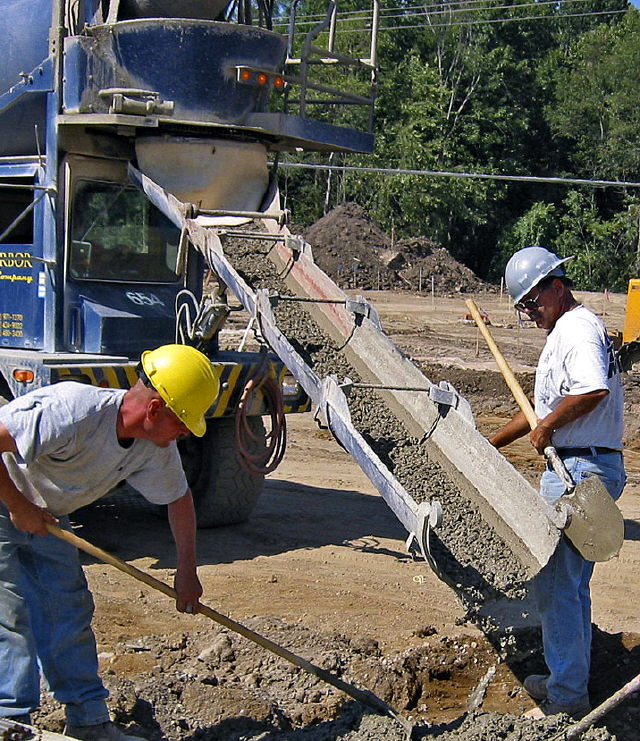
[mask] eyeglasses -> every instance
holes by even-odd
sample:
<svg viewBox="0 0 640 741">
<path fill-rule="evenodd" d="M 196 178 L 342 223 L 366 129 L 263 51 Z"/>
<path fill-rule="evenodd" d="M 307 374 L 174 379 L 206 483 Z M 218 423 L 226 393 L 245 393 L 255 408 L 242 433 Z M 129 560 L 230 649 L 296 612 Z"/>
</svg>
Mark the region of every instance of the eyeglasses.
<svg viewBox="0 0 640 741">
<path fill-rule="evenodd" d="M 539 301 L 540 295 L 544 292 L 545 288 L 542 288 L 535 297 L 525 299 L 514 304 L 514 308 L 520 311 L 534 311 L 538 309 L 540 305 Z"/>
</svg>

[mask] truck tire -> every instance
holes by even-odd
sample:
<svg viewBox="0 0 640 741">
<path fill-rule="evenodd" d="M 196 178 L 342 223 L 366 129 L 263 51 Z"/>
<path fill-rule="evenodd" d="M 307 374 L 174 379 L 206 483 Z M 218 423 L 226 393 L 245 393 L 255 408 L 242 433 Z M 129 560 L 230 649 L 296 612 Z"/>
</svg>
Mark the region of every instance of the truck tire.
<svg viewBox="0 0 640 741">
<path fill-rule="evenodd" d="M 235 420 L 231 418 L 207 420 L 207 431 L 201 439 L 193 435 L 178 443 L 186 476 L 193 495 L 198 528 L 206 528 L 241 523 L 248 519 L 256 504 L 264 485 L 264 476 L 252 475 L 243 468 L 239 459 L 235 435 Z M 255 453 L 265 444 L 265 428 L 261 417 L 250 417 L 251 430 L 259 439 L 250 452 Z"/>
</svg>

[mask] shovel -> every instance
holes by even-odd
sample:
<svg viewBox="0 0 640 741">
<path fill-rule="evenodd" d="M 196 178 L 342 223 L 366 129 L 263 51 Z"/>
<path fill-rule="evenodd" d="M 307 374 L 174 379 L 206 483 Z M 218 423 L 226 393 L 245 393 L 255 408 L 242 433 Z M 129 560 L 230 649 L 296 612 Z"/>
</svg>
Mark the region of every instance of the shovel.
<svg viewBox="0 0 640 741">
<path fill-rule="evenodd" d="M 640 674 L 637 675 L 620 689 L 600 705 L 593 709 L 590 713 L 580 720 L 552 737 L 549 741 L 573 741 L 579 739 L 589 728 L 630 696 L 640 691 Z"/>
<path fill-rule="evenodd" d="M 594 475 L 576 484 L 553 446 L 547 446 L 544 450 L 544 456 L 565 486 L 565 493 L 555 504 L 556 509 L 566 511 L 567 521 L 563 529 L 566 535 L 584 558 L 589 561 L 606 561 L 618 554 L 624 539 L 624 521 L 621 513 L 600 479 Z M 467 299 L 466 304 L 496 361 L 503 376 L 532 430 L 538 425 L 538 419 L 532 406 L 490 333 L 473 299 Z"/>
<path fill-rule="evenodd" d="M 315 665 L 258 633 L 201 603 L 196 611 L 260 646 L 288 661 L 303 670 L 340 690 L 378 713 L 392 718 L 402 726 L 406 733 L 405 739 L 410 739 L 413 731 L 413 724 L 371 691 L 358 688 L 324 669 Z M 46 524 L 49 533 L 102 561 L 111 565 L 136 579 L 174 599 L 178 596 L 176 590 L 158 579 L 103 550 L 76 535 L 53 524 Z"/>
</svg>

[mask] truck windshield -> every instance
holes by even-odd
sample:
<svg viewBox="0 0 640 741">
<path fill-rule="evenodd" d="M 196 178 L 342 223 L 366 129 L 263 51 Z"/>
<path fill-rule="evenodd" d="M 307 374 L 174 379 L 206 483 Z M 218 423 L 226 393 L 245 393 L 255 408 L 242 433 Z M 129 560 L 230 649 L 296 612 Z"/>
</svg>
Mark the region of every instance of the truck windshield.
<svg viewBox="0 0 640 741">
<path fill-rule="evenodd" d="M 77 279 L 133 282 L 154 282 L 173 283 L 179 280 L 175 270 L 180 231 L 135 188 L 116 183 L 81 180 L 76 182 L 73 201 L 69 267 L 71 276 Z"/>
</svg>

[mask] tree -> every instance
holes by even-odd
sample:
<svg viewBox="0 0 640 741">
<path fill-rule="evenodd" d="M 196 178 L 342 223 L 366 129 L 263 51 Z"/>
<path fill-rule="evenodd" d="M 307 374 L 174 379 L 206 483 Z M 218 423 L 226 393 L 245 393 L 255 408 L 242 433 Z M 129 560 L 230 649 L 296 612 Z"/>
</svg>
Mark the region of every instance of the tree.
<svg viewBox="0 0 640 741">
<path fill-rule="evenodd" d="M 627 0 L 585 0 L 578 9 L 567 2 L 531 4 L 529 0 L 460 4 L 436 0 L 423 8 L 408 4 L 383 17 L 379 49 L 380 76 L 376 109 L 376 152 L 372 155 L 333 155 L 330 164 L 457 172 L 619 178 L 640 180 L 640 113 L 637 109 L 640 68 L 639 14 L 633 9 L 621 15 Z M 575 251 L 580 281 L 590 285 L 620 286 L 638 250 L 638 218 L 631 215 L 636 203 L 625 189 L 608 189 L 590 194 L 561 185 L 395 175 L 286 171 L 288 204 L 295 207 L 296 220 L 311 222 L 344 199 L 358 201 L 381 227 L 400 236 L 428 236 L 484 277 L 499 275 L 505 256 L 525 243 L 548 240 L 551 247 Z M 344 20 L 341 39 L 355 56 L 362 54 L 366 13 Z M 317 114 L 332 123 L 357 126 L 355 107 L 333 108 Z M 323 69 L 323 81 L 343 82 L 335 65 Z M 349 0 L 351 9 L 365 8 L 364 0 Z M 323 155 L 309 155 L 310 161 L 323 161 Z"/>
<path fill-rule="evenodd" d="M 631 9 L 618 25 L 603 24 L 580 39 L 563 66 L 558 69 L 555 81 L 555 100 L 548 110 L 548 116 L 556 138 L 570 140 L 575 146 L 571 162 L 586 176 L 614 179 L 637 179 L 640 174 L 640 110 L 638 106 L 640 95 L 640 13 Z"/>
</svg>

